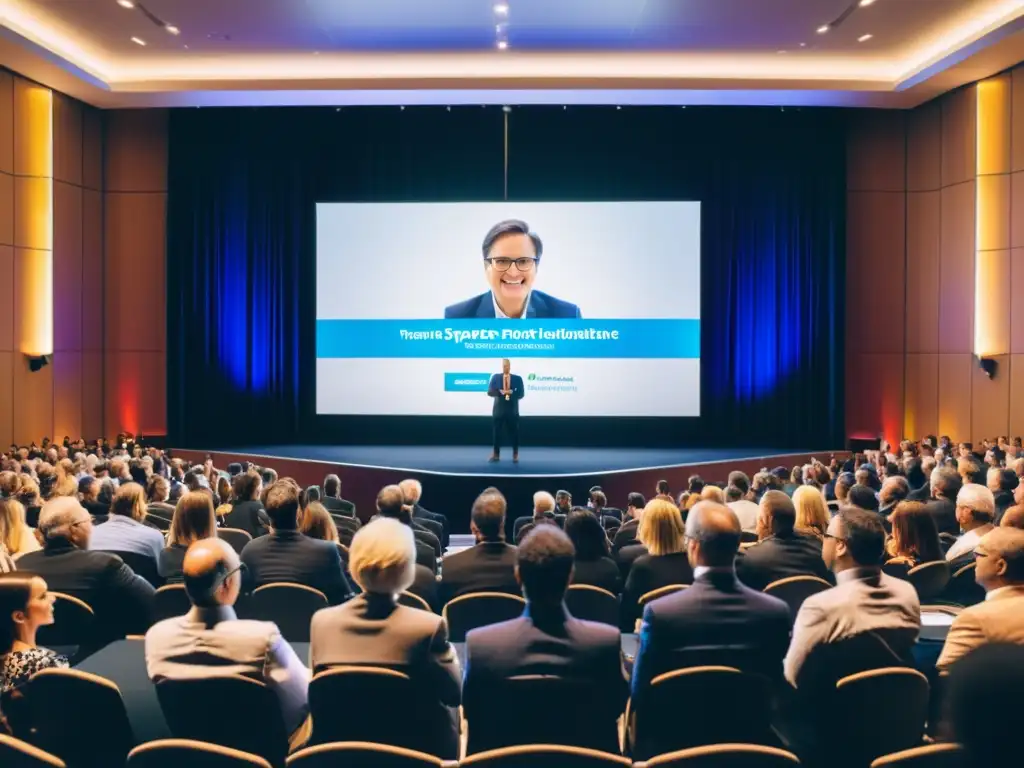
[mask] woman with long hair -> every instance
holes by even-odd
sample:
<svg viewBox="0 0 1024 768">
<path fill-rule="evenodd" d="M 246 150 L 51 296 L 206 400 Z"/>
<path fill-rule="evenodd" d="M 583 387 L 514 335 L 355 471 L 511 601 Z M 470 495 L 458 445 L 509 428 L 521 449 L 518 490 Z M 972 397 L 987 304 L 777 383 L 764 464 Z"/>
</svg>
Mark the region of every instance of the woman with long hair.
<svg viewBox="0 0 1024 768">
<path fill-rule="evenodd" d="M 338 543 L 339 536 L 336 524 L 324 506 L 318 501 L 311 501 L 306 506 L 301 518 L 300 532 L 308 537 Z"/>
<path fill-rule="evenodd" d="M 182 567 L 185 554 L 191 544 L 202 539 L 216 536 L 217 524 L 211 496 L 207 491 L 187 491 L 179 500 L 175 508 L 167 538 L 167 546 L 161 551 L 158 562 L 160 575 L 168 583 L 180 583 L 183 579 Z"/>
<path fill-rule="evenodd" d="M 607 535 L 600 522 L 594 514 L 585 510 L 574 510 L 566 518 L 564 525 L 565 532 L 572 542 L 575 550 L 572 584 L 586 584 L 602 588 L 614 594 L 619 594 L 621 587 L 621 577 L 618 566 L 610 556 Z"/>
<path fill-rule="evenodd" d="M 822 540 L 829 524 L 830 516 L 822 492 L 813 486 L 805 485 L 796 489 L 792 498 L 796 513 L 795 530 L 800 533 L 813 535 Z"/>
<path fill-rule="evenodd" d="M 897 505 L 891 516 L 892 533 L 886 544 L 886 551 L 890 558 L 886 565 L 891 567 L 904 565 L 909 569 L 924 563 L 944 560 L 935 519 L 924 503 L 904 501 Z"/>
<path fill-rule="evenodd" d="M 32 528 L 27 525 L 25 517 L 25 511 L 20 502 L 12 498 L 1 498 L 0 503 L 0 551 L 4 551 L 15 560 L 23 554 L 39 550 L 41 546 L 36 539 Z"/>
<path fill-rule="evenodd" d="M 624 586 L 622 601 L 622 631 L 634 632 L 635 620 L 640 616 L 639 599 L 648 592 L 672 584 L 690 584 L 693 580 L 693 574 L 684 545 L 684 525 L 681 512 L 673 503 L 655 498 L 645 506 L 637 531 L 637 540 L 646 547 L 647 553 L 637 558 L 632 564 Z"/>
<path fill-rule="evenodd" d="M 232 495 L 231 485 L 228 479 L 222 475 L 218 475 L 216 490 L 219 503 L 215 510 L 218 521 L 222 521 L 225 516 L 231 511 L 232 507 L 231 499 Z"/>
</svg>

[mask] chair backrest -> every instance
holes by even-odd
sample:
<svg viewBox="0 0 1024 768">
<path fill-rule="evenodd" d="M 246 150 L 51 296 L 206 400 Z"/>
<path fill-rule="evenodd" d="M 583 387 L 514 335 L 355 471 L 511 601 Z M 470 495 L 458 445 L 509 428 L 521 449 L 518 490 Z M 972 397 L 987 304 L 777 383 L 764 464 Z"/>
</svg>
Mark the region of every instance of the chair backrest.
<svg viewBox="0 0 1024 768">
<path fill-rule="evenodd" d="M 522 597 L 503 593 L 482 592 L 463 595 L 452 599 L 444 606 L 442 614 L 449 627 L 450 641 L 458 643 L 465 642 L 466 634 L 473 629 L 513 619 L 522 615 L 526 603 Z"/>
<path fill-rule="evenodd" d="M 65 763 L 59 758 L 26 742 L 0 733 L 0 764 L 7 768 L 65 768 Z"/>
<path fill-rule="evenodd" d="M 328 601 L 323 592 L 306 585 L 282 582 L 266 584 L 255 589 L 246 602 L 245 613 L 247 618 L 274 622 L 278 627 L 283 637 L 290 642 L 309 642 L 312 616 L 317 611 L 328 606 Z"/>
<path fill-rule="evenodd" d="M 963 747 L 954 743 L 937 743 L 924 746 L 916 747 L 880 757 L 872 762 L 870 768 L 969 768 L 970 762 Z"/>
<path fill-rule="evenodd" d="M 402 591 L 398 597 L 398 603 L 404 606 L 427 611 L 432 612 L 430 605 L 420 596 L 408 591 Z"/>
<path fill-rule="evenodd" d="M 31 710 L 37 745 L 71 765 L 122 765 L 134 742 L 134 737 L 122 697 L 117 685 L 105 678 L 72 669 L 50 668 L 38 672 L 30 679 L 26 696 Z"/>
<path fill-rule="evenodd" d="M 237 675 L 181 680 L 160 680 L 156 686 L 159 703 L 170 731 L 174 737 L 211 743 L 261 756 L 276 765 L 282 762 L 288 747 L 288 739 L 277 695 L 262 682 Z"/>
<path fill-rule="evenodd" d="M 644 762 L 635 764 L 634 768 L 790 768 L 801 763 L 795 754 L 778 748 L 751 744 L 718 744 L 687 749 L 660 755 Z"/>
<path fill-rule="evenodd" d="M 831 584 L 823 579 L 812 575 L 800 575 L 773 581 L 763 588 L 763 592 L 782 600 L 789 606 L 791 621 L 795 621 L 796 616 L 805 599 L 813 595 L 831 588 Z"/>
<path fill-rule="evenodd" d="M 166 619 L 185 615 L 191 608 L 191 604 L 183 584 L 168 584 L 156 589 L 154 604 L 154 623 Z"/>
<path fill-rule="evenodd" d="M 985 597 L 985 590 L 975 581 L 977 562 L 970 562 L 958 568 L 952 575 L 943 595 L 943 599 L 948 599 L 960 604 L 968 606 L 982 602 Z"/>
<path fill-rule="evenodd" d="M 799 696 L 821 714 L 830 712 L 835 694 L 837 681 L 865 671 L 911 665 L 912 658 L 902 658 L 879 633 L 864 632 L 840 641 L 819 645 L 805 660 L 796 683 Z M 832 721 L 830 716 L 826 722 Z"/>
<path fill-rule="evenodd" d="M 522 768 L 526 766 L 533 768 L 610 768 L 614 766 L 622 768 L 629 768 L 632 764 L 629 759 L 615 754 L 577 747 L 557 745 L 526 745 L 497 749 L 469 756 L 460 761 L 459 768 Z"/>
<path fill-rule="evenodd" d="M 940 545 L 944 553 L 949 550 L 958 538 L 954 534 L 947 532 L 943 532 L 938 534 Z"/>
<path fill-rule="evenodd" d="M 680 584 L 671 584 L 645 593 L 638 599 L 638 605 L 641 609 L 649 602 L 688 588 L 690 585 Z"/>
<path fill-rule="evenodd" d="M 945 561 L 934 561 L 921 564 L 909 570 L 906 577 L 916 589 L 920 600 L 926 600 L 936 597 L 941 594 L 951 579 L 950 565 Z"/>
<path fill-rule="evenodd" d="M 118 556 L 135 574 L 141 577 L 155 587 L 163 585 L 163 579 L 159 574 L 157 561 L 155 557 L 134 552 L 111 550 L 104 550 L 110 554 Z"/>
<path fill-rule="evenodd" d="M 571 615 L 575 618 L 618 626 L 619 618 L 619 598 L 614 594 L 602 588 L 586 584 L 571 584 L 565 594 L 565 603 Z"/>
<path fill-rule="evenodd" d="M 217 529 L 217 537 L 222 539 L 228 543 L 236 552 L 240 554 L 242 549 L 253 539 L 249 532 L 238 528 L 225 527 Z"/>
<path fill-rule="evenodd" d="M 489 683 L 484 690 L 464 690 L 463 709 L 469 732 L 467 755 L 505 747 L 532 744 L 558 744 L 614 752 L 618 752 L 618 734 L 617 721 L 623 712 L 607 710 L 608 699 L 591 679 L 562 677 L 553 675 L 520 675 Z M 538 712 L 573 713 L 569 716 L 541 717 Z"/>
<path fill-rule="evenodd" d="M 186 739 L 163 739 L 138 746 L 129 753 L 126 768 L 181 768 L 185 766 L 189 768 L 271 768 L 270 763 L 260 756 L 218 745 Z"/>
<path fill-rule="evenodd" d="M 673 751 L 711 744 L 738 743 L 762 743 L 770 732 L 772 710 L 771 687 L 766 678 L 726 666 L 702 666 L 674 670 L 655 677 L 641 698 L 633 702 L 632 740 L 634 757 L 643 759 Z M 688 708 L 686 718 L 679 717 L 679 702 L 701 702 L 700 708 Z"/>
<path fill-rule="evenodd" d="M 287 768 L 334 768 L 338 766 L 358 766 L 362 768 L 444 768 L 448 766 L 455 767 L 456 763 L 442 760 L 430 754 L 384 744 L 358 741 L 325 744 L 308 747 L 293 754 L 287 760 Z"/>
<path fill-rule="evenodd" d="M 54 624 L 42 626 L 38 629 L 37 642 L 40 646 L 50 648 L 88 645 L 96 636 L 96 617 L 93 608 L 84 601 L 73 596 L 58 592 L 50 592 L 54 599 Z"/>
<path fill-rule="evenodd" d="M 930 689 L 927 678 L 917 670 L 901 667 L 870 670 L 842 678 L 836 683 L 835 708 L 831 715 L 844 726 L 835 736 L 841 742 L 840 753 L 848 755 L 862 765 L 878 757 L 919 745 L 922 739 L 928 711 Z"/>
</svg>

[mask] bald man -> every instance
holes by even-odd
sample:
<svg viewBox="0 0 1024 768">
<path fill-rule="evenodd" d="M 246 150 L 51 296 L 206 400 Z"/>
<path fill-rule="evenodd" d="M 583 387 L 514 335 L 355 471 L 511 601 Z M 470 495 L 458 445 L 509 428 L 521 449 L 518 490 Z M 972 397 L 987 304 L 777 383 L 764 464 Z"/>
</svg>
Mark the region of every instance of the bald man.
<svg viewBox="0 0 1024 768">
<path fill-rule="evenodd" d="M 184 585 L 193 608 L 186 615 L 161 621 L 150 628 L 145 637 L 145 652 L 148 675 L 152 681 L 200 679 L 212 676 L 240 675 L 263 682 L 274 691 L 278 698 L 285 727 L 290 734 L 298 731 L 308 715 L 307 691 L 310 673 L 272 622 L 238 620 L 233 607 L 241 590 L 243 569 L 238 554 L 223 539 L 209 538 L 194 542 L 186 553 L 183 564 Z"/>
<path fill-rule="evenodd" d="M 954 620 L 937 663 L 939 669 L 944 670 L 976 648 L 987 643 L 1010 643 L 1024 645 L 1024 531 L 1014 527 L 1006 526 L 996 528 L 982 537 L 975 550 L 976 565 L 975 580 L 986 590 L 985 602 L 964 609 Z"/>
<path fill-rule="evenodd" d="M 1000 527 L 1011 527 L 1019 529 L 1024 529 L 1024 505 L 1018 505 L 1008 508 L 1000 521 Z"/>
<path fill-rule="evenodd" d="M 687 555 L 694 572 L 694 584 L 687 589 L 648 603 L 644 610 L 637 655 L 632 678 L 632 696 L 635 704 L 655 676 L 681 667 L 703 665 L 725 665 L 764 675 L 775 681 L 781 680 L 790 627 L 790 611 L 783 601 L 747 587 L 737 579 L 734 565 L 741 535 L 740 522 L 731 508 L 717 502 L 701 501 L 691 509 L 686 522 Z"/>
</svg>

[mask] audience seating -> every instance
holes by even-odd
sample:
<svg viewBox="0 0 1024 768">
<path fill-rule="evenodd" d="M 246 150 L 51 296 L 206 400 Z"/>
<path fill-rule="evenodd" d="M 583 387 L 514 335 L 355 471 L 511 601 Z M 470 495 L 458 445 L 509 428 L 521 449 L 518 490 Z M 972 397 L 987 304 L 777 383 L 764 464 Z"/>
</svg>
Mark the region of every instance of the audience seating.
<svg viewBox="0 0 1024 768">
<path fill-rule="evenodd" d="M 664 754 L 643 762 L 635 763 L 633 768 L 789 768 L 801 764 L 797 756 L 782 749 L 760 745 L 742 744 L 720 744 L 698 747 Z"/>
<path fill-rule="evenodd" d="M 565 603 L 570 614 L 575 618 L 618 626 L 620 610 L 619 598 L 614 594 L 602 588 L 586 584 L 570 585 L 565 595 Z"/>
<path fill-rule="evenodd" d="M 852 758 L 854 764 L 862 765 L 880 756 L 921 745 L 929 704 L 929 686 L 927 678 L 916 670 L 900 667 L 871 670 L 845 677 L 836 683 L 836 707 L 831 716 L 835 722 L 843 722 L 843 727 L 830 734 L 829 739 L 834 740 L 833 749 Z"/>
<path fill-rule="evenodd" d="M 423 722 L 417 722 L 416 702 L 419 698 L 411 678 L 404 673 L 382 667 L 364 666 L 342 666 L 318 672 L 309 685 L 309 701 L 313 724 L 311 744 L 323 744 L 342 741 L 363 741 L 388 744 L 409 748 L 419 748 Z M 351 702 L 352 706 L 339 706 L 339 702 Z M 402 717 L 397 713 L 404 713 L 408 717 Z"/>
<path fill-rule="evenodd" d="M 644 759 L 676 750 L 712 744 L 729 743 L 762 743 L 771 740 L 772 699 L 769 683 L 765 678 L 725 666 L 705 666 L 679 669 L 656 676 L 641 700 L 631 702 L 630 740 L 634 757 Z M 680 702 L 694 702 L 700 705 L 687 709 L 684 717 L 680 711 Z"/>
<path fill-rule="evenodd" d="M 404 591 L 398 595 L 398 603 L 405 606 L 427 611 L 432 612 L 430 605 L 421 597 L 408 591 Z"/>
<path fill-rule="evenodd" d="M 183 584 L 169 584 L 159 587 L 156 591 L 154 601 L 154 623 L 165 619 L 183 616 L 191 611 L 191 604 Z"/>
<path fill-rule="evenodd" d="M 872 762 L 870 768 L 968 768 L 969 761 L 961 745 L 953 743 L 939 743 L 910 749 L 880 757 Z"/>
<path fill-rule="evenodd" d="M 148 511 L 145 520 L 145 524 L 158 530 L 165 533 L 169 530 L 172 520 L 160 514 Z"/>
<path fill-rule="evenodd" d="M 323 592 L 302 584 L 280 582 L 263 585 L 254 590 L 247 600 L 244 607 L 245 618 L 274 622 L 278 627 L 283 637 L 290 642 L 309 642 L 312 616 L 318 610 L 328 607 L 328 601 Z"/>
<path fill-rule="evenodd" d="M 285 731 L 279 703 L 274 692 L 261 682 L 240 676 L 224 676 L 185 680 L 161 680 L 156 686 L 159 704 L 171 733 L 176 738 L 197 740 L 263 756 L 275 765 L 281 764 L 288 749 L 288 735 Z"/>
<path fill-rule="evenodd" d="M 84 601 L 76 597 L 58 592 L 49 592 L 54 598 L 54 623 L 38 627 L 37 642 L 40 646 L 56 650 L 73 657 L 80 646 L 88 646 L 94 639 L 96 630 L 96 619 L 94 609 Z"/>
<path fill-rule="evenodd" d="M 935 561 L 921 564 L 909 570 L 906 575 L 906 579 L 914 586 L 918 593 L 919 599 L 923 601 L 937 597 L 942 594 L 949 582 L 951 577 L 949 564 L 944 561 Z"/>
<path fill-rule="evenodd" d="M 956 541 L 957 537 L 949 532 L 943 532 L 938 534 L 940 545 L 944 553 L 948 551 Z"/>
<path fill-rule="evenodd" d="M 141 577 L 151 584 L 154 588 L 159 587 L 163 584 L 163 580 L 159 575 L 157 562 L 155 558 L 135 552 L 130 552 L 110 550 L 106 550 L 109 554 L 118 556 L 135 574 Z"/>
<path fill-rule="evenodd" d="M 226 527 L 217 529 L 217 537 L 222 539 L 228 543 L 234 550 L 240 554 L 243 548 L 252 540 L 252 537 L 247 531 L 236 528 Z"/>
<path fill-rule="evenodd" d="M 293 754 L 287 760 L 287 768 L 335 768 L 339 766 L 351 766 L 361 768 L 456 768 L 458 762 L 442 760 L 434 756 L 412 750 L 382 744 L 366 742 L 339 742 L 308 747 Z"/>
<path fill-rule="evenodd" d="M 800 575 L 777 580 L 768 584 L 764 589 L 764 593 L 781 599 L 789 606 L 791 621 L 794 622 L 801 606 L 806 598 L 831 588 L 831 584 L 823 579 L 812 575 Z"/>
<path fill-rule="evenodd" d="M 526 766 L 533 768 L 609 768 L 613 766 L 628 768 L 632 765 L 630 760 L 621 756 L 583 748 L 557 745 L 527 745 L 499 749 L 469 756 L 459 762 L 460 768 L 522 768 Z"/>
<path fill-rule="evenodd" d="M 185 739 L 166 739 L 145 744 L 133 749 L 128 757 L 127 768 L 271 768 L 270 763 L 260 756 L 213 744 Z"/>
<path fill-rule="evenodd" d="M 97 676 L 72 669 L 50 668 L 39 671 L 31 678 L 26 695 L 31 710 L 35 731 L 34 740 L 38 746 L 57 756 L 70 766 L 87 765 L 122 765 L 135 741 L 121 692 L 113 682 Z"/>
<path fill-rule="evenodd" d="M 985 598 L 985 590 L 975 581 L 976 562 L 971 562 L 957 569 L 953 574 L 943 596 L 959 604 L 968 606 L 982 602 Z"/>
<path fill-rule="evenodd" d="M 672 584 L 653 590 L 642 595 L 638 600 L 638 604 L 641 609 L 649 602 L 671 594 L 680 590 L 687 589 L 690 585 L 682 584 Z"/>
<path fill-rule="evenodd" d="M 6 768 L 65 768 L 65 763 L 57 757 L 24 741 L 6 735 L 0 734 L 0 764 Z"/>
<path fill-rule="evenodd" d="M 452 599 L 444 606 L 442 614 L 448 625 L 451 642 L 460 643 L 465 642 L 466 634 L 473 629 L 517 618 L 522 615 L 526 602 L 522 597 L 505 593 L 481 592 L 459 596 Z"/>
</svg>

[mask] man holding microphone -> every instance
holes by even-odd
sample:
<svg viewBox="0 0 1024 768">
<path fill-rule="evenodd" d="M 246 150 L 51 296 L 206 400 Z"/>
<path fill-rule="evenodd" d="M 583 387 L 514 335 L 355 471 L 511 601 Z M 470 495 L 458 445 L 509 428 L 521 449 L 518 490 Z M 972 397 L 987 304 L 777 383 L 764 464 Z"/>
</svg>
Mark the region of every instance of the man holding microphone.
<svg viewBox="0 0 1024 768">
<path fill-rule="evenodd" d="M 510 373 L 510 360 L 502 359 L 502 373 L 493 375 L 489 381 L 488 395 L 494 399 L 492 411 L 493 421 L 493 453 L 488 461 L 495 462 L 500 460 L 500 445 L 503 426 L 508 430 L 513 450 L 513 462 L 518 464 L 519 440 L 519 408 L 518 403 L 525 393 L 522 377 Z"/>
</svg>

